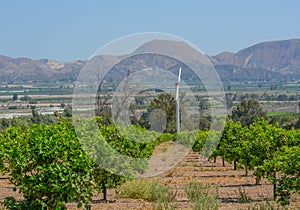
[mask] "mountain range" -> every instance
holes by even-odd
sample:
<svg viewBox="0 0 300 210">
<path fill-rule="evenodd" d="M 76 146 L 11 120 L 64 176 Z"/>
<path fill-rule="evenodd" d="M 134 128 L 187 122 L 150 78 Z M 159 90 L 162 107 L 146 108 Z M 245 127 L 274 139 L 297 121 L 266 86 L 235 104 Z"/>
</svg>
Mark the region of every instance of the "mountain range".
<svg viewBox="0 0 300 210">
<path fill-rule="evenodd" d="M 263 80 L 289 80 L 300 79 L 300 39 L 291 39 L 287 40 L 262 42 L 241 50 L 236 53 L 230 52 L 223 52 L 217 55 L 208 57 L 214 65 L 222 80 L 225 81 Z M 27 58 L 13 58 L 0 55 L 0 82 L 12 83 L 17 82 L 55 82 L 59 81 L 74 82 L 78 76 L 81 69 L 87 61 L 80 60 L 69 62 L 60 62 L 48 59 L 34 60 Z M 182 46 L 186 44 L 181 42 L 170 43 L 170 41 L 160 40 L 154 40 L 139 47 L 134 53 L 146 52 L 154 48 L 166 48 L 170 50 L 174 44 L 184 48 L 190 57 L 194 55 L 189 46 Z M 166 67 L 166 63 L 171 63 L 161 59 L 156 58 L 156 62 L 160 62 L 159 66 L 162 68 Z M 153 59 L 153 56 L 147 56 L 143 58 L 147 64 L 147 59 Z M 132 65 L 141 65 L 139 62 L 135 61 Z M 121 57 L 114 57 L 113 59 L 121 60 Z M 177 65 L 176 62 L 171 61 L 172 65 Z M 108 59 L 104 55 L 102 59 Z"/>
<path fill-rule="evenodd" d="M 65 63 L 47 59 L 34 60 L 27 58 L 13 58 L 6 56 L 0 56 L 0 82 L 10 83 L 19 82 L 48 82 L 63 81 L 72 82 L 76 80 L 81 69 L 85 62 L 80 60 L 72 62 L 67 62 Z"/>
<path fill-rule="evenodd" d="M 247 78 L 252 80 L 285 79 L 300 79 L 300 39 L 289 39 L 291 40 L 273 41 L 263 42 L 241 50 L 237 53 L 225 52 L 210 57 L 222 79 L 231 80 L 247 80 Z"/>
</svg>

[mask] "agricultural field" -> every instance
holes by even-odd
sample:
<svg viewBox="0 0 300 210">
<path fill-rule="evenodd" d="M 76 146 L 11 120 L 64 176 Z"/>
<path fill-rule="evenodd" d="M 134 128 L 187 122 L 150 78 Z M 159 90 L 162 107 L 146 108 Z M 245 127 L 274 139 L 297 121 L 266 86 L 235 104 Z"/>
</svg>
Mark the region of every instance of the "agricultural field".
<svg viewBox="0 0 300 210">
<path fill-rule="evenodd" d="M 30 116 L 32 108 L 36 109 L 39 113 L 44 114 L 53 114 L 55 111 L 62 112 L 64 106 L 70 104 L 71 104 L 73 93 L 73 84 L 60 83 L 58 84 L 54 83 L 44 84 L 32 84 L 4 84 L 0 86 L 0 118 L 9 118 L 23 116 Z"/>
<path fill-rule="evenodd" d="M 184 190 L 187 184 L 196 181 L 208 185 L 217 186 L 217 193 L 213 187 L 211 192 L 219 198 L 218 205 L 220 210 L 245 209 L 272 209 L 272 207 L 279 207 L 273 200 L 273 187 L 271 183 L 265 179 L 258 185 L 255 184 L 255 178 L 252 171 L 245 177 L 244 170 L 240 169 L 235 171 L 233 169 L 233 164 L 225 162 L 223 167 L 221 158 L 217 158 L 215 162 L 211 160 L 203 164 L 199 162 L 199 158 L 197 153 L 191 151 L 185 159 L 177 166 L 159 176 L 141 180 L 149 185 L 152 181 L 157 181 L 162 184 L 171 187 L 173 199 L 171 204 L 175 206 L 175 209 L 183 209 L 187 210 L 192 208 L 193 203 L 188 200 Z M 124 188 L 128 193 L 118 194 L 119 189 L 122 190 L 122 185 L 118 190 L 111 189 L 108 192 L 108 199 L 107 203 L 103 203 L 101 194 L 94 194 L 92 204 L 92 209 L 106 210 L 113 209 L 118 209 L 122 210 L 131 209 L 136 209 L 145 210 L 156 209 L 156 203 L 141 199 L 125 198 L 121 196 L 130 196 L 130 190 L 134 192 L 134 188 L 138 188 L 141 183 L 136 181 L 137 184 L 128 182 Z M 14 186 L 8 183 L 8 176 L 2 176 L 0 180 L 0 200 L 4 200 L 6 196 L 13 196 L 18 199 L 22 199 L 22 195 L 14 191 Z M 300 196 L 294 196 L 288 209 L 300 209 Z M 68 209 L 73 210 L 77 209 L 75 203 L 68 203 Z M 161 145 L 156 151 L 158 151 L 165 145 Z"/>
<path fill-rule="evenodd" d="M 296 82 L 288 84 L 281 84 L 249 82 L 234 82 L 225 84 L 228 110 L 238 110 L 242 101 L 249 100 L 257 101 L 256 107 L 267 120 L 261 122 L 258 117 L 247 125 L 248 121 L 232 122 L 227 122 L 220 144 L 210 160 L 203 163 L 199 162 L 199 154 L 207 135 L 207 127 L 203 126 L 200 130 L 193 148 L 181 162 L 169 170 L 151 178 L 131 180 L 122 178 L 109 172 L 93 168 L 91 161 L 84 155 L 81 161 L 86 162 L 89 166 L 82 169 L 95 174 L 87 180 L 81 173 L 77 178 L 87 185 L 75 188 L 75 183 L 70 184 L 77 192 L 69 196 L 65 193 L 70 189 L 64 184 L 60 189 L 60 183 L 44 188 L 43 181 L 36 181 L 52 179 L 45 175 L 43 170 L 61 170 L 58 180 L 67 180 L 69 175 L 77 176 L 78 171 L 76 159 L 71 164 L 68 155 L 76 157 L 81 150 L 72 127 L 63 120 L 70 121 L 70 116 L 64 116 L 65 108 L 72 104 L 73 84 L 31 84 L 2 85 L 0 90 L 0 118 L 12 118 L 11 122 L 2 120 L 2 143 L 7 145 L 0 150 L 4 161 L 2 165 L 3 174 L 0 178 L 0 201 L 7 205 L 16 205 L 24 199 L 33 196 L 40 196 L 39 192 L 48 191 L 42 197 L 43 203 L 49 201 L 43 197 L 52 196 L 60 200 L 59 206 L 63 207 L 66 203 L 67 209 L 76 209 L 82 205 L 89 204 L 89 197 L 92 192 L 91 203 L 92 209 L 285 209 L 300 209 L 299 189 L 292 187 L 298 183 L 298 171 L 276 165 L 278 161 L 289 161 L 280 157 L 290 157 L 294 150 L 298 152 L 299 130 L 293 129 L 299 120 L 300 85 Z M 137 157 L 159 156 L 168 150 L 174 139 L 174 121 L 172 117 L 165 137 L 143 145 L 129 142 L 126 138 L 122 137 L 112 125 L 107 125 L 109 116 L 101 113 L 103 118 L 99 126 L 100 130 L 107 136 L 111 145 L 120 152 Z M 218 102 L 208 100 L 206 94 L 202 91 L 194 89 L 193 93 L 199 98 L 199 104 L 193 105 L 204 113 L 212 106 L 218 106 Z M 274 202 L 274 176 L 276 182 L 284 182 L 286 176 L 290 182 L 287 189 L 277 188 L 279 197 L 283 198 L 288 207 L 280 207 L 280 202 Z M 151 99 L 145 102 L 132 107 L 133 111 L 146 112 L 150 109 L 155 109 L 155 104 Z M 26 156 L 33 154 L 36 164 L 26 166 L 27 162 L 22 162 Z M 58 153 L 54 148 L 65 152 L 70 146 L 68 141 L 75 147 L 56 160 Z M 49 156 L 49 165 L 38 161 Z M 71 174 L 64 175 L 69 164 L 76 168 L 67 169 Z M 146 124 L 140 119 L 136 122 L 139 127 Z M 17 155 L 13 151 L 18 150 L 16 145 L 23 145 Z M 54 133 L 55 129 L 59 130 L 64 139 Z M 10 170 L 15 170 L 14 178 L 6 171 Z M 39 183 L 33 191 L 30 187 L 33 183 Z M 36 177 L 40 170 L 45 179 Z M 168 102 L 174 106 L 172 96 Z M 60 164 L 65 161 L 68 163 L 61 168 Z M 100 97 L 105 100 L 106 95 L 104 92 Z M 289 197 L 283 197 L 286 189 Z M 105 102 L 104 106 L 110 104 L 110 99 Z M 12 161 L 11 157 L 17 157 L 16 162 Z M 166 200 L 162 200 L 154 195 L 159 195 Z M 11 195 L 16 200 L 7 200 Z M 27 146 L 33 144 L 38 146 L 31 148 Z M 57 198 L 56 189 L 61 197 Z M 14 135 L 23 137 L 14 139 Z M 50 203 L 51 208 L 57 204 Z M 183 144 L 189 144 L 187 139 Z M 48 148 L 46 153 L 42 148 Z M 170 108 L 163 111 L 170 112 Z M 31 179 L 27 180 L 28 173 Z M 7 139 L 12 140 L 11 145 Z M 205 120 L 209 123 L 209 117 Z M 19 167 L 23 168 L 20 173 Z M 146 191 L 151 192 L 149 196 Z M 105 201 L 101 199 L 108 197 Z M 3 130 L 8 127 L 8 131 Z M 65 144 L 61 144 L 62 139 Z M 277 174 L 273 175 L 274 170 Z M 145 97 L 150 95 L 141 95 Z"/>
<path fill-rule="evenodd" d="M 37 111 L 45 114 L 49 114 L 55 111 L 63 111 L 61 105 L 71 105 L 72 101 L 74 84 L 70 83 L 44 83 L 36 84 L 27 83 L 23 84 L 4 84 L 0 85 L 0 117 L 9 118 L 16 116 L 27 116 L 31 114 L 31 107 L 35 107 Z M 298 81 L 288 82 L 249 82 L 224 82 L 223 86 L 227 96 L 227 109 L 237 105 L 241 100 L 248 99 L 258 100 L 263 107 L 269 114 L 270 116 L 279 115 L 291 112 L 292 113 L 299 111 L 300 95 L 300 85 Z M 204 88 L 190 82 L 186 83 L 191 87 L 198 87 L 191 90 L 193 94 L 200 97 L 202 102 L 206 103 L 207 108 L 216 102 L 209 102 Z M 106 97 L 108 93 L 103 93 L 102 97 Z M 143 106 L 144 109 L 148 107 Z"/>
</svg>

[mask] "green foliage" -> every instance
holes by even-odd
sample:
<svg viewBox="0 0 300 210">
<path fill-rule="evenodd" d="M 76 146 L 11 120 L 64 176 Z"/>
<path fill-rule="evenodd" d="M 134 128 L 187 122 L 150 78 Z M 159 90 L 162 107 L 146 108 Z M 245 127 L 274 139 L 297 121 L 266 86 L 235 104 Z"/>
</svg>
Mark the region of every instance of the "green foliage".
<svg viewBox="0 0 300 210">
<path fill-rule="evenodd" d="M 72 106 L 70 105 L 66 105 L 68 106 L 64 106 L 63 116 L 68 117 L 72 117 Z"/>
<path fill-rule="evenodd" d="M 276 210 L 274 209 L 278 210 L 280 209 L 284 210 L 287 210 L 287 208 L 280 208 L 273 202 L 271 202 L 267 200 L 263 202 L 261 202 L 251 203 L 246 205 L 246 206 L 242 208 L 237 208 L 240 210 Z"/>
<path fill-rule="evenodd" d="M 166 115 L 167 124 L 165 129 L 164 132 L 171 133 L 175 133 L 176 131 L 176 102 L 174 96 L 170 95 L 172 94 L 165 93 L 161 93 L 163 94 L 159 94 L 157 98 L 153 99 L 150 104 L 150 109 L 149 107 L 148 113 L 151 113 L 152 110 L 158 109 L 164 112 Z"/>
<path fill-rule="evenodd" d="M 137 172 L 142 173 L 147 168 L 148 160 L 151 156 L 156 146 L 163 142 L 172 140 L 189 147 L 198 152 L 205 153 L 202 147 L 214 148 L 218 142 L 219 132 L 206 130 L 181 132 L 177 134 L 166 133 L 162 134 L 142 128 L 138 126 L 116 127 L 112 125 L 103 125 L 101 118 L 91 119 L 82 119 L 81 130 L 78 138 L 70 121 L 56 121 L 53 115 L 46 117 L 37 114 L 37 116 L 11 119 L 2 119 L 0 124 L 1 129 L 8 128 L 0 133 L 0 173 L 11 173 L 11 181 L 20 191 L 25 198 L 20 201 L 10 197 L 5 199 L 4 206 L 10 209 L 53 209 L 57 208 L 64 209 L 67 202 L 74 201 L 80 205 L 89 206 L 93 190 L 103 191 L 106 200 L 106 189 L 119 187 Z M 244 126 L 241 122 L 230 120 L 226 123 L 220 144 L 213 155 L 220 155 L 228 161 L 239 163 L 247 169 L 254 169 L 258 181 L 263 177 L 268 178 L 276 186 L 277 201 L 282 205 L 288 204 L 292 193 L 300 193 L 299 165 L 300 159 L 300 129 L 293 129 L 287 130 L 276 124 L 271 124 L 263 119 L 257 119 L 248 126 Z M 144 190 L 146 184 L 142 181 L 138 183 L 130 182 L 132 186 L 132 197 L 141 195 L 145 200 L 156 201 L 156 208 L 173 208 L 172 200 L 174 196 L 173 191 L 166 186 L 157 183 L 151 184 Z M 197 192 L 189 192 L 190 199 L 194 201 L 195 208 L 199 209 L 203 202 L 191 197 Z M 105 161 L 119 167 L 117 169 L 103 168 L 99 164 Z M 99 124 L 95 128 L 90 125 L 95 121 Z M 55 123 L 51 125 L 42 124 L 42 122 Z M 121 158 L 119 157 L 131 157 L 131 159 Z M 201 192 L 207 192 L 205 187 Z M 37 119 L 39 124 L 34 124 Z M 119 172 L 123 172 L 122 176 Z"/>
<path fill-rule="evenodd" d="M 293 115 L 285 113 L 283 116 L 272 116 L 270 120 L 270 123 L 276 125 L 274 124 L 278 124 L 280 126 L 278 127 L 284 128 L 288 130 L 289 130 L 293 128 L 297 125 L 297 121 L 299 118 L 299 116 L 293 114 Z"/>
<path fill-rule="evenodd" d="M 106 141 L 115 151 L 119 152 L 124 155 L 130 156 L 136 158 L 148 158 L 151 156 L 156 145 L 155 138 L 156 140 L 157 133 L 135 126 L 131 126 L 124 128 L 118 128 L 113 125 L 107 126 L 101 126 L 100 131 Z"/>
<path fill-rule="evenodd" d="M 99 190 L 102 190 L 106 201 L 106 189 L 116 187 L 123 183 L 129 178 L 126 177 L 135 177 L 135 173 L 142 173 L 147 169 L 148 161 L 152 154 L 156 145 L 160 144 L 159 134 L 155 132 L 147 130 L 138 126 L 118 127 L 111 125 L 106 126 L 101 124 L 102 120 L 99 116 L 95 119 L 78 119 L 74 121 L 77 126 L 77 133 L 79 136 L 80 142 L 85 150 L 96 164 L 100 166 L 95 168 L 95 179 Z M 98 126 L 94 124 L 98 122 Z"/>
<path fill-rule="evenodd" d="M 137 199 L 141 199 L 149 201 L 153 200 L 153 195 L 150 194 L 150 185 L 152 182 L 152 181 L 144 179 L 134 179 L 136 180 L 128 181 L 119 187 L 118 188 L 116 192 L 116 197 L 119 198 L 126 198 Z"/>
<path fill-rule="evenodd" d="M 206 129 L 205 131 L 199 130 L 196 137 L 196 140 L 192 148 L 193 150 L 193 151 L 197 152 L 201 152 L 202 150 L 206 140 L 208 136 L 209 133 Z"/>
<path fill-rule="evenodd" d="M 9 172 L 11 177 L 10 182 L 15 185 L 24 196 L 24 200 L 18 201 L 12 198 L 5 199 L 5 207 L 13 209 L 53 209 L 57 208 L 64 209 L 67 202 L 75 201 L 80 206 L 84 205 L 89 207 L 93 190 L 102 191 L 104 196 L 105 201 L 107 188 L 115 188 L 128 180 L 128 176 L 132 176 L 137 172 L 143 172 L 147 166 L 147 160 L 151 156 L 156 145 L 165 140 L 170 135 L 165 134 L 165 138 L 159 139 L 157 133 L 138 127 L 134 130 L 138 132 L 131 137 L 143 133 L 144 139 L 141 143 L 129 140 L 123 136 L 121 131 L 111 124 L 110 126 L 98 125 L 101 128 L 91 133 L 85 133 L 82 138 L 78 138 L 70 121 L 65 120 L 55 124 L 50 125 L 40 124 L 34 124 L 26 129 L 19 127 L 11 127 L 5 130 L 0 137 L 0 172 L 5 173 Z M 132 163 L 115 156 L 108 148 L 108 152 L 104 150 L 108 147 L 100 147 L 105 143 L 115 152 L 132 157 L 137 158 L 137 162 Z M 105 169 L 101 167 L 101 161 L 109 161 L 114 164 L 119 164 L 120 168 L 115 169 L 124 172 L 124 175 L 117 174 L 115 170 Z M 89 152 L 93 150 L 82 150 L 86 146 L 90 146 L 90 148 L 95 148 L 95 153 L 99 152 L 95 159 L 91 159 L 85 151 Z M 91 120 L 86 118 L 83 130 L 90 129 Z M 128 129 L 129 132 L 134 131 L 133 127 Z M 88 139 L 86 134 L 92 134 Z M 96 120 L 100 122 L 101 118 Z M 84 145 L 82 141 L 86 141 Z"/>
<path fill-rule="evenodd" d="M 258 101 L 254 100 L 244 100 L 239 104 L 238 104 L 237 108 L 233 110 L 232 114 L 232 118 L 234 121 L 238 121 L 242 123 L 243 126 L 248 126 L 256 120 L 260 118 L 265 118 L 266 116 L 266 112 L 264 112 Z"/>
<path fill-rule="evenodd" d="M 167 185 L 162 184 L 159 182 L 154 180 L 146 179 L 137 179 L 125 183 L 125 184 L 118 188 L 117 193 L 117 198 L 121 198 L 142 199 L 147 201 L 154 202 L 156 203 L 155 208 L 156 209 L 160 210 L 161 209 L 168 210 L 175 209 L 175 205 L 171 203 L 175 200 L 174 199 L 175 195 L 171 187 Z"/>
<path fill-rule="evenodd" d="M 292 193 L 300 193 L 300 148 L 299 146 L 287 147 L 289 146 L 284 146 L 281 151 L 277 151 L 274 158 L 264 163 L 263 167 L 267 172 L 267 178 L 273 183 L 278 182 L 278 186 L 276 190 L 277 195 L 279 196 L 278 201 L 281 205 L 285 205 L 289 204 L 289 200 Z M 282 176 L 276 177 L 273 176 L 274 171 L 283 175 Z"/>
<path fill-rule="evenodd" d="M 138 128 L 127 128 L 132 130 L 131 134 L 138 130 L 144 134 L 140 135 L 146 138 L 150 138 L 151 141 L 144 139 L 145 142 L 140 143 L 129 139 L 124 137 L 121 131 L 113 125 L 109 125 L 107 126 L 100 126 L 100 131 L 104 139 L 98 138 L 98 142 L 95 143 L 97 150 L 98 155 L 95 161 L 96 163 L 100 163 L 109 159 L 111 163 L 116 163 L 116 167 L 111 170 L 105 170 L 100 167 L 96 168 L 95 173 L 97 174 L 96 179 L 97 184 L 102 190 L 104 194 L 104 199 L 106 199 L 106 188 L 114 188 L 124 183 L 128 178 L 126 177 L 133 177 L 136 172 L 142 173 L 147 167 L 147 163 L 146 161 L 152 154 L 156 145 L 153 138 L 151 138 L 151 135 L 147 135 L 142 132 L 149 132 L 144 129 Z M 103 139 L 112 150 L 103 151 L 103 147 L 99 146 L 99 145 Z M 135 159 L 122 159 L 120 155 L 124 155 Z M 129 130 L 123 129 L 124 132 Z M 123 175 L 119 175 L 121 171 Z M 140 159 L 145 158 L 147 159 Z"/>
<path fill-rule="evenodd" d="M 158 140 L 158 144 L 169 141 L 174 141 L 176 140 L 176 136 L 178 135 L 175 134 L 167 133 L 163 133 L 159 136 Z"/>
<path fill-rule="evenodd" d="M 209 116 L 200 116 L 199 123 L 199 129 L 202 130 L 206 130 L 210 128 L 211 122 L 211 117 Z"/>
<path fill-rule="evenodd" d="M 219 204 L 220 202 L 219 197 L 218 186 L 208 185 L 206 185 L 196 181 L 192 181 L 185 186 L 185 192 L 188 198 L 192 205 L 192 209 L 195 210 L 215 210 L 219 208 Z"/>
<path fill-rule="evenodd" d="M 177 134 L 177 137 L 176 142 L 179 144 L 183 145 L 187 147 L 192 148 L 196 140 L 196 137 L 198 133 L 197 129 L 196 131 L 183 131 Z M 199 140 L 199 148 L 201 145 L 202 140 Z M 198 131 L 201 132 L 203 131 Z"/>
<path fill-rule="evenodd" d="M 196 142 L 193 146 L 193 150 L 195 151 L 199 149 L 196 145 L 199 145 L 198 142 L 201 142 L 202 146 L 203 145 L 201 150 L 200 152 L 203 157 L 204 158 L 208 158 L 217 154 L 218 154 L 218 147 L 221 137 L 221 133 L 218 131 L 210 130 L 212 131 L 206 131 L 198 132 L 197 139 L 196 137 Z"/>
<path fill-rule="evenodd" d="M 202 152 L 203 147 L 206 142 L 209 135 L 214 135 L 212 134 L 216 132 L 215 131 L 201 130 L 196 130 L 192 131 L 183 131 L 175 135 L 177 136 L 176 141 L 177 143 L 193 149 L 193 151 L 198 152 Z"/>
<path fill-rule="evenodd" d="M 56 125 L 34 125 L 29 129 L 24 131 L 17 127 L 12 127 L 6 130 L 0 138 L 2 147 L 1 154 L 3 161 L 8 164 L 0 169 L 3 172 L 10 172 L 10 182 L 16 186 L 24 197 L 24 200 L 17 202 L 10 198 L 6 198 L 7 208 L 12 208 L 8 205 L 13 205 L 17 209 L 66 209 L 65 203 L 75 201 L 80 205 L 83 203 L 88 206 L 90 203 L 93 187 L 93 163 L 84 151 L 82 150 L 73 128 L 67 126 L 64 122 Z"/>
<path fill-rule="evenodd" d="M 285 205 L 289 203 L 289 200 L 292 193 L 300 193 L 300 174 L 299 161 L 300 154 L 299 150 L 300 136 L 300 129 L 295 129 L 287 130 L 283 128 L 280 128 L 278 124 L 269 124 L 265 119 L 258 119 L 249 126 L 242 126 L 241 122 L 228 121 L 225 127 L 221 141 L 218 148 L 217 153 L 230 162 L 233 161 L 239 163 L 244 166 L 247 174 L 247 169 L 255 169 L 254 174 L 256 178 L 257 185 L 262 177 L 268 178 L 274 185 L 274 197 L 279 196 L 277 200 L 281 205 Z"/>
<path fill-rule="evenodd" d="M 234 169 L 236 169 L 236 162 L 237 162 L 241 159 L 242 153 L 242 149 L 241 147 L 245 128 L 246 129 L 240 122 L 234 122 L 233 120 L 229 120 L 226 124 L 223 133 L 219 146 L 219 154 L 223 156 L 223 158 L 229 162 L 234 162 Z"/>
<path fill-rule="evenodd" d="M 31 117 L 17 117 L 19 118 L 14 118 L 10 119 L 2 118 L 0 120 L 0 129 L 1 131 L 9 127 L 14 126 L 18 126 L 22 128 L 23 129 L 27 129 L 29 128 L 31 123 L 32 123 Z"/>
<path fill-rule="evenodd" d="M 14 93 L 12 99 L 12 100 L 16 101 L 14 100 L 18 100 L 18 94 L 16 93 Z"/>
<path fill-rule="evenodd" d="M 32 115 L 34 116 L 29 116 L 15 117 L 11 119 L 5 118 L 1 118 L 0 121 L 0 131 L 2 131 L 7 128 L 12 127 L 10 126 L 20 127 L 24 130 L 29 128 L 32 124 L 41 124 L 41 123 L 49 125 L 50 124 L 57 124 L 57 117 L 54 115 L 46 114 L 48 115 L 39 115 L 37 111 L 33 109 L 32 111 Z"/>
<path fill-rule="evenodd" d="M 155 181 L 151 183 L 150 186 L 149 190 L 152 198 L 152 200 L 156 202 L 156 206 L 155 206 L 157 210 L 171 210 L 175 209 L 175 205 L 172 202 L 174 201 L 175 195 L 173 192 L 173 189 L 168 185 L 163 185 L 156 181 Z"/>
<path fill-rule="evenodd" d="M 278 125 L 273 125 L 269 124 L 266 120 L 261 119 L 254 122 L 246 132 L 244 138 L 242 146 L 243 156 L 240 162 L 244 165 L 250 169 L 255 169 L 253 168 L 258 167 L 255 172 L 257 179 L 257 183 L 264 174 L 263 170 L 259 167 L 264 163 L 262 162 L 269 160 L 273 158 L 275 153 L 279 148 L 287 143 L 287 131 L 284 129 L 278 127 Z"/>
</svg>

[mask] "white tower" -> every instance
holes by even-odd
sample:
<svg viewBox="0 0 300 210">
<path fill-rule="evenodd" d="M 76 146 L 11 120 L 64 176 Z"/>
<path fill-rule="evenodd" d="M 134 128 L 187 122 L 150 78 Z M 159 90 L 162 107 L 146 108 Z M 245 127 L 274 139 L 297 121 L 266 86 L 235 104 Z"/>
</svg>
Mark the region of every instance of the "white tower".
<svg viewBox="0 0 300 210">
<path fill-rule="evenodd" d="M 181 132 L 180 131 L 180 108 L 179 93 L 179 89 L 181 74 L 182 69 L 180 66 L 179 70 L 178 79 L 177 83 L 175 83 L 176 89 L 175 102 L 176 100 L 176 123 L 177 133 Z"/>
</svg>

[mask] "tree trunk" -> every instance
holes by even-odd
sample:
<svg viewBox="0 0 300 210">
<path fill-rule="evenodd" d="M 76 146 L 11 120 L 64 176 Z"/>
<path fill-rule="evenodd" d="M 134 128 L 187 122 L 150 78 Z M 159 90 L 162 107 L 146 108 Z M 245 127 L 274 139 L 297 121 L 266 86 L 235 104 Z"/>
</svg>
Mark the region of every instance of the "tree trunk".
<svg viewBox="0 0 300 210">
<path fill-rule="evenodd" d="M 235 159 L 234 162 L 234 170 L 237 170 L 236 161 Z"/>
<path fill-rule="evenodd" d="M 245 176 L 248 176 L 248 168 L 249 167 L 245 166 Z"/>
<path fill-rule="evenodd" d="M 257 175 L 256 180 L 256 185 L 259 185 L 261 177 L 258 177 Z"/>
<path fill-rule="evenodd" d="M 255 174 L 256 172 L 255 176 L 256 174 L 256 185 L 259 185 L 261 180 L 263 176 L 262 175 L 262 171 L 258 168 L 257 167 Z"/>
<path fill-rule="evenodd" d="M 276 183 L 276 172 L 274 172 L 273 176 L 274 178 L 273 191 L 274 200 L 276 200 L 277 196 L 276 191 L 277 186 Z"/>
<path fill-rule="evenodd" d="M 214 163 L 216 163 L 216 158 L 218 157 L 214 157 Z"/>
<path fill-rule="evenodd" d="M 106 202 L 107 202 L 107 188 L 104 182 L 102 185 L 103 190 L 102 188 L 103 196 L 103 201 Z"/>
<path fill-rule="evenodd" d="M 225 167 L 225 161 L 223 156 L 222 159 L 222 166 Z"/>
</svg>

